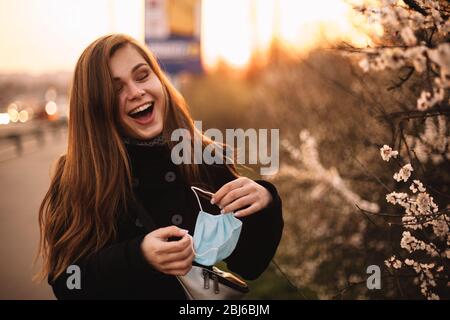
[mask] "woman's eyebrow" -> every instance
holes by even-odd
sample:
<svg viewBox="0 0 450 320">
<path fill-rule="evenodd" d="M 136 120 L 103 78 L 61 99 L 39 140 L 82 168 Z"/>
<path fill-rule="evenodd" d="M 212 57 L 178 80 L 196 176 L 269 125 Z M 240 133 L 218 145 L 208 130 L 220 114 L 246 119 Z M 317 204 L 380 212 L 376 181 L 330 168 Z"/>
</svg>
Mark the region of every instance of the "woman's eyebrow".
<svg viewBox="0 0 450 320">
<path fill-rule="evenodd" d="M 148 64 L 146 63 L 140 63 L 136 65 L 132 68 L 131 73 L 135 72 L 138 68 L 144 65 L 148 66 Z M 121 80 L 120 77 L 114 77 L 113 79 L 114 81 Z"/>
</svg>

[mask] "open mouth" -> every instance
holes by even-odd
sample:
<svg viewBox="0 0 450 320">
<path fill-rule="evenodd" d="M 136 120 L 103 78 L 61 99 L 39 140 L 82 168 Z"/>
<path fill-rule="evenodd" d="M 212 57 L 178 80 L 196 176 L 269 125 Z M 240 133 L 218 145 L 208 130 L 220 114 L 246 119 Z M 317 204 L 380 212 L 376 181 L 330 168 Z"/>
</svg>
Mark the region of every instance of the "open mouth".
<svg viewBox="0 0 450 320">
<path fill-rule="evenodd" d="M 129 116 L 135 119 L 138 119 L 143 118 L 151 114 L 154 108 L 154 101 L 153 101 L 149 103 L 141 106 L 133 110 L 128 113 Z"/>
</svg>

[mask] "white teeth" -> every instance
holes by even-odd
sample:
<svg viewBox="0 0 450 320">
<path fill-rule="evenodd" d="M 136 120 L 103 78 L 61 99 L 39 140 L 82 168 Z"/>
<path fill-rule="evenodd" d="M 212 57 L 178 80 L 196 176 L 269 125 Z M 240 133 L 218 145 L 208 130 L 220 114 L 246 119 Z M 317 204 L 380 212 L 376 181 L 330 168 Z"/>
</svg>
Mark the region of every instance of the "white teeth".
<svg viewBox="0 0 450 320">
<path fill-rule="evenodd" d="M 145 110 L 153 106 L 154 102 L 147 104 L 139 107 L 130 112 L 129 115 L 132 115 Z"/>
</svg>

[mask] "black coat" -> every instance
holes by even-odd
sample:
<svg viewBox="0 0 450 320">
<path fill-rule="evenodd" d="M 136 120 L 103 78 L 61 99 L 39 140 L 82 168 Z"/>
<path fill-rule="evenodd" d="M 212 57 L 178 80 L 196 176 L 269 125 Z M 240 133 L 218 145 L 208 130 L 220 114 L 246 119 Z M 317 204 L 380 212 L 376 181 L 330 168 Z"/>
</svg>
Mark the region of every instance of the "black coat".
<svg viewBox="0 0 450 320">
<path fill-rule="evenodd" d="M 185 295 L 176 277 L 161 273 L 152 268 L 144 259 L 139 246 L 148 232 L 137 217 L 136 210 L 131 210 L 131 214 L 122 214 L 118 220 L 118 236 L 101 250 L 76 263 L 81 269 L 81 289 L 68 289 L 66 281 L 70 274 L 64 273 L 51 283 L 55 296 L 59 299 L 185 299 Z M 198 204 L 190 187 L 183 180 L 178 167 L 172 163 L 168 146 L 152 146 L 126 145 L 130 157 L 134 179 L 134 191 L 158 228 L 173 225 L 186 229 L 193 235 L 196 220 L 199 210 Z M 274 199 L 269 206 L 261 211 L 250 216 L 241 218 L 243 222 L 241 234 L 235 250 L 225 261 L 229 269 L 247 280 L 257 279 L 267 267 L 275 253 L 281 238 L 283 225 L 281 200 L 276 189 L 271 183 L 261 180 L 255 181 L 267 188 Z M 224 165 L 203 165 L 203 169 L 207 171 L 212 193 L 217 191 L 221 186 L 235 178 Z M 201 199 L 204 211 L 214 214 L 218 212 L 218 208 Z"/>
</svg>

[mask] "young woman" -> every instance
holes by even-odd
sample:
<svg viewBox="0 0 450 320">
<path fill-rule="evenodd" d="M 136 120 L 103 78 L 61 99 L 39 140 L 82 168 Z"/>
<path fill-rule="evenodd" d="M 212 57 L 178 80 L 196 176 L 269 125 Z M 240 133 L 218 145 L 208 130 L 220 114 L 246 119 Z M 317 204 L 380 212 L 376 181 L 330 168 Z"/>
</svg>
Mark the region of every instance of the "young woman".
<svg viewBox="0 0 450 320">
<path fill-rule="evenodd" d="M 114 34 L 99 38 L 86 48 L 77 62 L 71 90 L 67 153 L 59 158 L 49 189 L 40 207 L 39 220 L 41 230 L 40 253 L 44 261 L 42 275 L 47 279 L 58 299 L 185 299 L 184 291 L 175 276 L 184 275 L 191 269 L 194 257 L 192 238 L 199 207 L 190 186 L 197 186 L 215 192 L 210 202 L 202 201 L 203 210 L 220 214 L 217 205 L 226 213 L 233 211 L 242 222 L 242 230 L 235 250 L 225 261 L 229 269 L 246 279 L 255 279 L 266 269 L 278 246 L 283 228 L 281 201 L 274 186 L 266 181 L 254 181 L 237 175 L 233 165 L 175 164 L 171 161 L 171 150 L 176 143 L 169 140 L 174 129 L 185 128 L 194 136 L 200 135 L 205 146 L 212 142 L 195 129 L 185 101 L 164 75 L 156 60 L 146 47 L 127 35 Z M 141 203 L 152 222 L 152 231 L 144 227 L 137 214 L 137 202 Z M 79 287 L 68 286 L 71 265 L 77 265 L 80 276 Z"/>
</svg>

